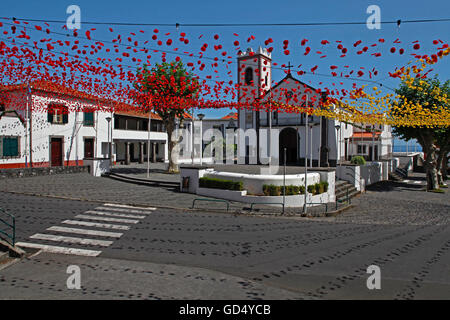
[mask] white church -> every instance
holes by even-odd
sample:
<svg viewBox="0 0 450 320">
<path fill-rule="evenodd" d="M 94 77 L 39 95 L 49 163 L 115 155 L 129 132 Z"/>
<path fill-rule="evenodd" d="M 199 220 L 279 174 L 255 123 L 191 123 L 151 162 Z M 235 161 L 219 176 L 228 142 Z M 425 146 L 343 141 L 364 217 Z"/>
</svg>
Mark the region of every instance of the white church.
<svg viewBox="0 0 450 320">
<path fill-rule="evenodd" d="M 275 128 L 279 130 L 279 149 L 280 163 L 284 162 L 284 149 L 286 149 L 286 163 L 292 165 L 304 165 L 305 157 L 308 161 L 308 165 L 314 167 L 333 167 L 358 155 L 362 156 L 369 161 L 375 161 L 390 158 L 392 154 L 392 142 L 391 127 L 386 125 L 371 125 L 346 123 L 324 117 L 309 116 L 307 128 L 305 113 L 291 113 L 280 111 L 254 111 L 243 109 L 238 112 L 238 127 L 243 130 L 256 129 L 257 135 L 257 144 L 245 142 L 245 148 L 239 148 L 243 150 L 239 156 L 247 158 L 256 157 L 260 161 L 263 155 L 259 155 L 261 145 L 268 142 L 263 140 L 267 137 L 260 137 L 259 129 Z M 260 99 L 259 103 L 264 102 L 269 104 L 279 102 L 301 107 L 306 107 L 305 101 L 301 98 L 306 95 L 309 107 L 317 108 L 320 100 L 326 98 L 325 94 L 318 94 L 314 88 L 293 77 L 289 71 L 285 77 L 272 87 L 272 64 L 271 53 L 260 47 L 256 53 L 250 48 L 238 54 L 238 79 L 239 87 L 238 102 L 252 104 L 256 99 Z M 308 138 L 305 136 L 308 129 Z"/>
</svg>

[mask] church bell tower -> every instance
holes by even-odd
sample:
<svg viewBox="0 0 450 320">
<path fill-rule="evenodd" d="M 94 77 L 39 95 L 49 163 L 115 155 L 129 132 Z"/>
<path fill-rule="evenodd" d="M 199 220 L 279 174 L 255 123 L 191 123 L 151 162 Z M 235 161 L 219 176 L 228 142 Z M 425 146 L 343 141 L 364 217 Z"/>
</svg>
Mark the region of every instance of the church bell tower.
<svg viewBox="0 0 450 320">
<path fill-rule="evenodd" d="M 247 51 L 238 53 L 238 102 L 247 105 L 247 107 L 242 107 L 238 112 L 238 124 L 240 129 L 245 130 L 252 128 L 256 130 L 257 135 L 260 124 L 260 111 L 256 111 L 252 110 L 251 106 L 258 99 L 263 96 L 265 92 L 271 88 L 272 74 L 271 66 L 272 62 L 271 57 L 271 53 L 265 48 L 259 47 L 258 51 L 254 52 L 252 48 L 248 48 Z M 249 158 L 249 154 L 256 155 L 259 163 L 259 136 L 257 136 L 257 145 L 249 145 L 248 141 L 245 142 L 245 155 L 240 154 L 241 157 Z M 256 150 L 251 150 L 256 148 Z"/>
<path fill-rule="evenodd" d="M 251 105 L 257 99 L 263 95 L 271 87 L 272 73 L 271 66 L 272 62 L 271 57 L 271 53 L 266 49 L 259 48 L 255 53 L 252 48 L 248 48 L 246 52 L 239 52 L 238 57 L 238 82 L 239 86 L 238 91 L 238 102 Z M 258 124 L 259 112 L 255 111 L 243 109 L 239 111 L 239 127 L 244 130 L 250 128 L 257 128 Z"/>
</svg>

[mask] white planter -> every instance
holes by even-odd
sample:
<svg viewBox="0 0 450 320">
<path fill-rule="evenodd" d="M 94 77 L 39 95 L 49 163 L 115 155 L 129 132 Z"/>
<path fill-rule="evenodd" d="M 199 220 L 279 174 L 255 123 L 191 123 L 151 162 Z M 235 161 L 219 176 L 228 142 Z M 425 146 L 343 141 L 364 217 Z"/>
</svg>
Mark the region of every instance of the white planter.
<svg viewBox="0 0 450 320">
<path fill-rule="evenodd" d="M 110 171 L 110 159 L 108 158 L 85 158 L 83 161 L 84 164 L 89 166 L 90 168 L 89 170 L 91 175 L 98 177 L 105 173 L 111 172 Z"/>
</svg>

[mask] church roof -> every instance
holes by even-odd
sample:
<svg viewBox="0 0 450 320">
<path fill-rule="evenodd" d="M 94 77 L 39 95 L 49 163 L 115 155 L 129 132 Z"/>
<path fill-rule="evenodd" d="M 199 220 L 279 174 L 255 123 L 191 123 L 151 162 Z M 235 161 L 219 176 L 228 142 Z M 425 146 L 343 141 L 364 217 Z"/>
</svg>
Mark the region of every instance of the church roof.
<svg viewBox="0 0 450 320">
<path fill-rule="evenodd" d="M 293 77 L 291 73 L 289 72 L 287 75 L 274 86 L 272 87 L 264 93 L 263 97 L 265 97 L 268 93 L 277 88 L 285 82 L 289 80 L 289 79 L 298 83 L 302 85 L 307 87 L 317 93 L 317 89 L 297 79 Z M 325 92 L 322 92 L 317 94 L 326 95 L 326 93 Z"/>
</svg>

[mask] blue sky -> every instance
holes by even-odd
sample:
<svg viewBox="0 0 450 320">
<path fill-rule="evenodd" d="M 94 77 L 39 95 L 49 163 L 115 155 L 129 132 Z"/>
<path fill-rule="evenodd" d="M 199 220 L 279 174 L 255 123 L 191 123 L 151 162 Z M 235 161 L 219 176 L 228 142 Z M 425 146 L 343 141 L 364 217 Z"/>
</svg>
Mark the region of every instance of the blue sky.
<svg viewBox="0 0 450 320">
<path fill-rule="evenodd" d="M 354 21 L 366 21 L 368 15 L 365 11 L 369 5 L 376 4 L 381 8 L 381 20 L 450 18 L 450 0 L 420 1 L 415 0 L 403 1 L 368 1 L 362 0 L 326 1 L 322 0 L 306 1 L 211 1 L 116 1 L 64 1 L 47 1 L 23 0 L 21 1 L 1 1 L 0 6 L 0 16 L 7 17 L 66 20 L 66 8 L 73 3 L 81 8 L 81 21 L 100 21 L 162 23 L 258 23 Z M 439 39 L 449 43 L 450 21 L 441 23 L 405 24 L 398 28 L 394 25 L 382 25 L 381 30 L 368 30 L 365 25 L 350 26 L 266 27 L 215 27 L 211 28 L 183 27 L 178 30 L 173 27 L 159 27 L 161 34 L 166 32 L 177 33 L 185 31 L 192 39 L 191 46 L 197 50 L 204 41 L 213 44 L 212 36 L 218 32 L 222 43 L 228 44 L 226 50 L 234 54 L 233 40 L 238 40 L 243 43 L 242 48 L 264 46 L 264 40 L 271 36 L 275 42 L 275 50 L 272 59 L 280 65 L 289 61 L 295 66 L 302 64 L 306 70 L 315 65 L 319 65 L 318 72 L 329 73 L 329 65 L 363 67 L 369 69 L 376 67 L 380 72 L 378 79 L 382 79 L 383 85 L 395 87 L 399 84 L 397 80 L 386 78 L 388 71 L 411 60 L 410 56 L 391 55 L 388 51 L 393 41 L 399 37 L 406 48 L 411 46 L 412 41 L 419 40 L 421 44 L 420 54 L 430 54 L 433 47 L 432 40 Z M 326 39 L 330 41 L 332 48 L 336 47 L 335 40 L 342 40 L 349 48 L 356 40 L 361 40 L 367 45 L 377 42 L 380 37 L 386 40 L 382 58 L 375 58 L 369 55 L 348 54 L 346 58 L 339 58 L 335 51 L 325 59 L 320 59 L 318 55 L 311 55 L 305 57 L 299 43 L 302 38 L 308 38 L 314 49 L 319 49 L 321 40 Z M 303 81 L 317 87 L 329 85 L 337 79 L 307 75 L 299 78 Z M 449 59 L 444 59 L 434 68 L 442 81 L 449 79 Z M 142 29 L 146 31 L 146 35 L 141 39 L 150 38 L 153 27 L 114 27 L 119 33 L 124 34 Z M 284 38 L 292 42 L 291 55 L 285 56 L 281 49 Z M 111 38 L 106 27 L 99 27 L 94 36 L 103 39 Z M 207 117 L 221 116 L 231 111 L 229 110 L 206 111 Z M 283 71 L 274 70 L 273 80 L 278 81 L 284 77 Z M 232 80 L 236 80 L 236 66 L 232 65 L 228 70 L 232 71 Z M 228 81 L 227 70 L 223 68 L 219 77 Z M 245 40 L 252 34 L 257 38 L 248 46 Z M 343 88 L 350 89 L 353 81 L 344 81 Z M 93 27 L 82 25 L 82 30 Z M 198 35 L 203 35 L 203 39 L 198 39 Z M 240 34 L 237 38 L 233 33 Z"/>
</svg>

